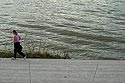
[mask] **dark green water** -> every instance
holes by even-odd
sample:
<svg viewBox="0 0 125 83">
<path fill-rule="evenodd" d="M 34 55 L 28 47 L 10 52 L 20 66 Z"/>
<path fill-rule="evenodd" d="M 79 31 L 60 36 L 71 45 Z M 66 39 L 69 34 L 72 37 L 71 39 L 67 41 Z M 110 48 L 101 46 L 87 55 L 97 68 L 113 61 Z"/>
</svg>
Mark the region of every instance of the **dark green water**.
<svg viewBox="0 0 125 83">
<path fill-rule="evenodd" d="M 45 42 L 47 43 L 42 46 L 52 50 L 61 51 L 61 52 L 65 51 L 69 52 L 72 57 L 79 59 L 125 59 L 125 0 L 0 0 L 0 48 L 2 49 L 6 49 L 6 45 L 10 48 L 12 47 L 11 40 L 12 35 L 11 32 L 14 29 L 18 30 L 19 33 L 20 31 L 20 35 L 24 38 L 26 34 L 30 37 L 31 35 L 34 40 L 36 40 L 34 42 L 36 47 L 38 46 L 40 41 Z"/>
</svg>

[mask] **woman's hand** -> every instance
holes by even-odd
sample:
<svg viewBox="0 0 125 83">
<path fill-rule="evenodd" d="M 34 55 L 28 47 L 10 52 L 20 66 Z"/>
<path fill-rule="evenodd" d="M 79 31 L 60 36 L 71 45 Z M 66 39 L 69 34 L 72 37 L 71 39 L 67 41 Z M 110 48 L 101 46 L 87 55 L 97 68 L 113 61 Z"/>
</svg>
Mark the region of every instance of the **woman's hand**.
<svg viewBox="0 0 125 83">
<path fill-rule="evenodd" d="M 15 43 L 14 39 L 13 41 L 12 39 L 12 43 Z"/>
</svg>

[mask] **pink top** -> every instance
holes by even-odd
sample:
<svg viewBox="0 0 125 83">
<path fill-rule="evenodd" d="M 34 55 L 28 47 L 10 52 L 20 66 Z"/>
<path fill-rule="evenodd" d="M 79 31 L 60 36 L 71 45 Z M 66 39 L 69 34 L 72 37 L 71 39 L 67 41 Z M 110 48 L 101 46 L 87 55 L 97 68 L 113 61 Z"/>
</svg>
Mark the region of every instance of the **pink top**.
<svg viewBox="0 0 125 83">
<path fill-rule="evenodd" d="M 19 35 L 14 35 L 13 38 L 15 43 L 18 42 L 20 42 L 21 38 Z"/>
</svg>

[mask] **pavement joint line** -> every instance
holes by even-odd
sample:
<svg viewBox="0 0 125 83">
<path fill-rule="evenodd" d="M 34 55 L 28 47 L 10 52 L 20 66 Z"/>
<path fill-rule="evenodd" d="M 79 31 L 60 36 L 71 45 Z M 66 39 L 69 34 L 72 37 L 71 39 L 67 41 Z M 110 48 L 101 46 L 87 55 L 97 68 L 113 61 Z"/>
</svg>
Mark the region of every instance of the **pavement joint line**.
<svg viewBox="0 0 125 83">
<path fill-rule="evenodd" d="M 30 60 L 29 63 L 29 79 L 30 83 L 31 83 L 31 71 L 30 67 L 31 65 L 30 64 Z"/>
<path fill-rule="evenodd" d="M 98 63 L 96 67 L 95 73 L 94 74 L 92 83 L 94 83 L 96 74 L 98 69 L 99 63 Z"/>
<path fill-rule="evenodd" d="M 119 61 L 119 62 L 122 67 L 122 61 Z"/>
</svg>

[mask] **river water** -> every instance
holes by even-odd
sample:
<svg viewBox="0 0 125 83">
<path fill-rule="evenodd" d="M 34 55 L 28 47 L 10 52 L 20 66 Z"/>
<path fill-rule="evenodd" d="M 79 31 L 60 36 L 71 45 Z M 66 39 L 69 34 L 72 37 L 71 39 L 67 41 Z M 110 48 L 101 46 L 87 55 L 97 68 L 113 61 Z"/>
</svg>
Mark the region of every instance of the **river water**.
<svg viewBox="0 0 125 83">
<path fill-rule="evenodd" d="M 73 58 L 78 59 L 125 59 L 125 0 L 0 0 L 0 48 L 3 49 L 5 48 L 3 47 L 7 47 L 11 48 L 12 46 L 10 42 L 11 42 L 11 38 L 12 36 L 11 31 L 14 29 L 18 30 L 18 31 L 23 38 L 27 35 L 33 39 L 35 41 L 31 42 L 34 43 L 37 48 L 38 44 L 42 41 L 43 45 L 42 46 L 51 50 L 61 51 L 61 52 L 65 51 L 69 53 Z"/>
</svg>

